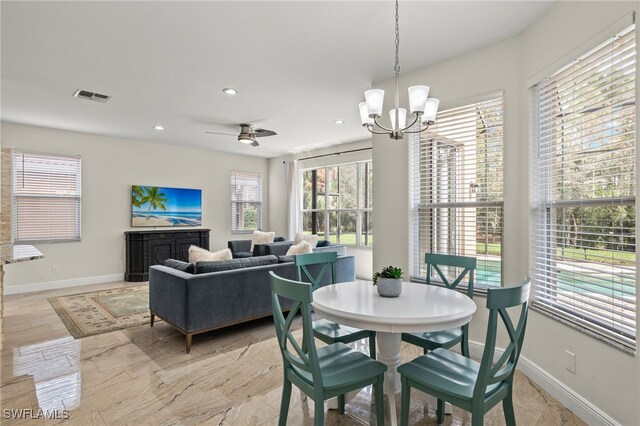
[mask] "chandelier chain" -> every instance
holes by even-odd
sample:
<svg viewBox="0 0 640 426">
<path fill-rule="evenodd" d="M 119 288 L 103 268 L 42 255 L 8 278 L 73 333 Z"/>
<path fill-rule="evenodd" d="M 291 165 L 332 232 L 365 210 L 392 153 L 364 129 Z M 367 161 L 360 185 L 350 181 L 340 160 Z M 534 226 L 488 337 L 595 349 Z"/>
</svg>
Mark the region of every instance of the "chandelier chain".
<svg viewBox="0 0 640 426">
<path fill-rule="evenodd" d="M 399 9 L 398 0 L 396 0 L 395 11 L 395 62 L 394 70 L 397 74 L 400 72 L 399 59 Z"/>
</svg>

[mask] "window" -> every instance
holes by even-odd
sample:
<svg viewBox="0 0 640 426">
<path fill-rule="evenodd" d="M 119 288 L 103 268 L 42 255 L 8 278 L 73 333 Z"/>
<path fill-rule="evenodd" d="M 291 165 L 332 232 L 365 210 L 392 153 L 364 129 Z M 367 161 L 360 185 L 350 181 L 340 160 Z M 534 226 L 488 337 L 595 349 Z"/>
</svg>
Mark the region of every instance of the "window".
<svg viewBox="0 0 640 426">
<path fill-rule="evenodd" d="M 30 242 L 79 240 L 81 236 L 80 212 L 81 208 L 81 159 L 76 156 L 70 156 L 13 151 L 13 237 L 15 242 Z"/>
<path fill-rule="evenodd" d="M 252 232 L 253 230 L 261 228 L 261 203 L 262 199 L 261 174 L 231 171 L 231 202 L 232 232 L 239 233 Z"/>
<path fill-rule="evenodd" d="M 536 141 L 532 182 L 534 186 L 533 243 L 534 306 L 630 348 L 635 348 L 636 308 L 636 280 L 635 89 L 635 41 L 633 28 L 629 28 L 539 83 L 535 88 Z"/>
<path fill-rule="evenodd" d="M 332 242 L 354 246 L 369 247 L 373 246 L 373 225 L 372 214 L 373 174 L 371 161 L 370 161 L 307 170 L 303 171 L 303 208 L 302 212 L 303 220 L 303 232 L 317 235 Z"/>
<path fill-rule="evenodd" d="M 501 96 L 440 112 L 436 123 L 428 131 L 410 136 L 411 240 L 410 255 L 411 278 L 417 280 L 424 280 L 426 273 L 424 261 L 425 253 L 451 254 L 476 257 L 478 261 L 476 273 L 476 286 L 500 286 L 502 273 L 503 185 L 503 104 Z"/>
</svg>

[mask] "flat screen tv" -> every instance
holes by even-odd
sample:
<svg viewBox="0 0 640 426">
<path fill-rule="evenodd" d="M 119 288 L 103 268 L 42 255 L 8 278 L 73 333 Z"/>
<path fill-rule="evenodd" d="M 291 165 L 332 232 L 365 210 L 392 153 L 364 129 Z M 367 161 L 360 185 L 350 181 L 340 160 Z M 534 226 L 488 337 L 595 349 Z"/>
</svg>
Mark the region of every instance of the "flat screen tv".
<svg viewBox="0 0 640 426">
<path fill-rule="evenodd" d="M 190 189 L 132 185 L 132 227 L 160 227 L 183 226 L 202 226 L 202 198 L 200 189 Z"/>
</svg>

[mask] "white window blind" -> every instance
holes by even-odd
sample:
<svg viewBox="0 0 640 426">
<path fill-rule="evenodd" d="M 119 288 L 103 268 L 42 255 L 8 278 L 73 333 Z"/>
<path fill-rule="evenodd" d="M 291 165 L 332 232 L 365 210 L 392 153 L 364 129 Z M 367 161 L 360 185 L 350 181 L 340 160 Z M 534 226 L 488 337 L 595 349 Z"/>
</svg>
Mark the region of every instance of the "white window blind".
<svg viewBox="0 0 640 426">
<path fill-rule="evenodd" d="M 627 347 L 635 348 L 636 312 L 636 271 L 635 94 L 636 41 L 632 27 L 594 49 L 541 82 L 535 87 L 537 144 L 534 157 L 534 202 L 533 241 L 534 306 L 581 326 Z"/>
<path fill-rule="evenodd" d="M 256 173 L 233 171 L 231 173 L 231 202 L 232 232 L 250 232 L 261 227 L 261 208 L 262 198 L 261 175 Z"/>
<path fill-rule="evenodd" d="M 81 235 L 80 215 L 81 203 L 81 159 L 76 156 L 66 156 L 14 151 L 13 156 L 13 236 L 15 242 L 40 241 L 56 241 L 79 240 Z"/>
<path fill-rule="evenodd" d="M 478 261 L 476 275 L 476 286 L 500 286 L 502 273 L 503 185 L 503 102 L 501 96 L 440 112 L 435 124 L 426 132 L 411 135 L 410 181 L 411 191 L 411 274 L 413 279 L 424 279 L 426 273 L 424 261 L 424 253 L 450 254 L 476 257 Z"/>
</svg>

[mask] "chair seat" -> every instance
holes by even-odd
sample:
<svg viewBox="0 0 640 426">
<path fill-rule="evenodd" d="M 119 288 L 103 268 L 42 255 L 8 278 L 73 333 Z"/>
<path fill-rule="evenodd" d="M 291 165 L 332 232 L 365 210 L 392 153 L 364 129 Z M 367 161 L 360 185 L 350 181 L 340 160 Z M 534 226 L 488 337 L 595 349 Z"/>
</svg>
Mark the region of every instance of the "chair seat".
<svg viewBox="0 0 640 426">
<path fill-rule="evenodd" d="M 253 252 L 247 251 L 249 252 L 243 252 L 242 251 L 234 253 L 234 258 L 244 258 L 253 257 Z"/>
<path fill-rule="evenodd" d="M 320 319 L 313 322 L 314 336 L 320 340 L 328 344 L 340 342 L 343 343 L 349 343 L 370 337 L 371 331 L 346 326 L 324 319 Z"/>
<path fill-rule="evenodd" d="M 460 342 L 462 339 L 462 332 L 461 327 L 440 332 L 402 333 L 402 340 L 409 343 L 429 350 L 433 350 L 439 348 L 449 348 Z"/>
<path fill-rule="evenodd" d="M 418 388 L 422 387 L 432 389 L 437 393 L 453 395 L 459 398 L 471 401 L 480 366 L 480 363 L 446 349 L 438 348 L 407 363 L 400 366 L 397 372 L 418 384 Z M 488 385 L 486 395 L 490 394 L 499 387 L 500 383 Z"/>
<path fill-rule="evenodd" d="M 347 387 L 377 376 L 383 373 L 387 370 L 386 366 L 380 362 L 374 360 L 362 353 L 354 350 L 343 343 L 336 343 L 317 349 L 317 354 L 325 390 Z M 312 378 L 310 373 L 296 368 L 292 366 L 300 376 L 310 384 L 312 384 Z"/>
</svg>

